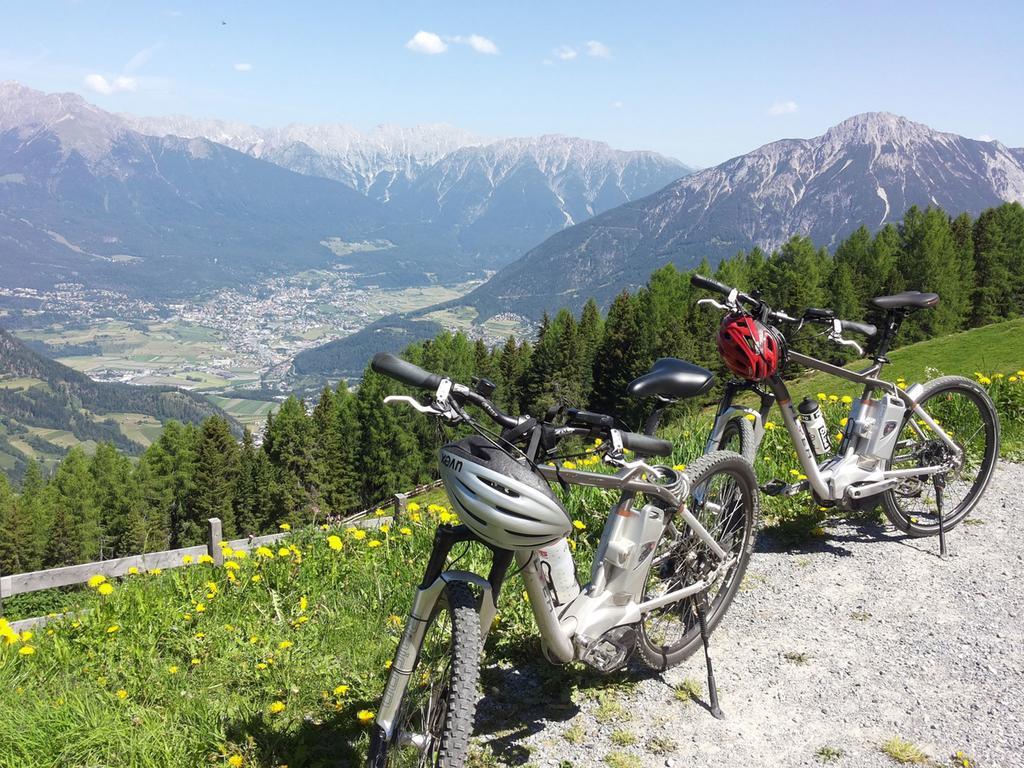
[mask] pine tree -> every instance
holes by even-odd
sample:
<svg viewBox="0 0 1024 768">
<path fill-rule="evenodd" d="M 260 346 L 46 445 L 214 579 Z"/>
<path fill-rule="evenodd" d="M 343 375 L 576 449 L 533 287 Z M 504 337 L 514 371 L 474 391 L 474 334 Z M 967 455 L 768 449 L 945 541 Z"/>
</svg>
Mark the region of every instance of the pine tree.
<svg viewBox="0 0 1024 768">
<path fill-rule="evenodd" d="M 42 568 L 43 558 L 51 525 L 53 512 L 48 491 L 38 462 L 33 459 L 28 462 L 22 481 L 21 493 L 18 497 L 17 502 L 26 519 L 30 522 L 31 528 L 30 538 L 24 544 L 25 557 L 31 564 L 31 570 Z"/>
<path fill-rule="evenodd" d="M 624 290 L 613 301 L 605 322 L 605 333 L 594 362 L 594 389 L 593 406 L 598 411 L 628 419 L 636 426 L 640 415 L 640 405 L 628 402 L 625 392 L 626 386 L 646 369 L 648 361 L 643 350 L 637 351 L 639 332 L 635 299 Z"/>
<path fill-rule="evenodd" d="M 181 541 L 193 544 L 201 542 L 206 534 L 209 518 L 221 519 L 224 537 L 233 537 L 236 533 L 233 496 L 239 472 L 238 447 L 226 419 L 214 415 L 203 421 L 199 434 L 191 490 L 180 526 L 179 537 Z"/>
<path fill-rule="evenodd" d="M 53 496 L 52 501 L 55 512 L 51 529 L 50 537 L 67 535 L 76 547 L 72 560 L 85 562 L 99 559 L 101 539 L 100 511 L 96 498 L 96 485 L 90 472 L 90 461 L 80 446 L 71 449 L 61 462 L 49 486 Z M 57 525 L 59 520 L 63 530 L 54 532 L 52 527 Z"/>
<path fill-rule="evenodd" d="M 33 525 L 25 510 L 18 502 L 8 483 L 5 475 L 0 472 L 0 572 L 7 575 L 32 570 L 38 567 L 34 552 L 35 548 Z"/>
<path fill-rule="evenodd" d="M 904 325 L 900 340 L 905 343 L 950 333 L 964 326 L 970 286 L 962 285 L 962 268 L 947 215 L 939 209 L 931 208 L 924 211 L 912 206 L 907 212 L 901 229 L 902 245 L 898 267 L 908 289 L 937 292 L 941 301 L 936 307 L 913 314 Z"/>
<path fill-rule="evenodd" d="M 397 413 L 395 409 L 383 403 L 383 398 L 388 392 L 387 379 L 367 368 L 356 396 L 356 408 L 361 434 L 357 468 L 361 483 L 361 501 L 365 505 L 381 502 L 392 494 L 414 485 L 421 476 L 420 451 L 415 439 L 408 429 L 408 412 Z"/>
<path fill-rule="evenodd" d="M 274 525 L 284 522 L 300 524 L 311 520 L 310 493 L 313 477 L 312 454 L 312 434 L 304 403 L 292 395 L 283 404 L 268 426 L 264 438 L 263 448 L 275 469 L 275 496 Z"/>
</svg>

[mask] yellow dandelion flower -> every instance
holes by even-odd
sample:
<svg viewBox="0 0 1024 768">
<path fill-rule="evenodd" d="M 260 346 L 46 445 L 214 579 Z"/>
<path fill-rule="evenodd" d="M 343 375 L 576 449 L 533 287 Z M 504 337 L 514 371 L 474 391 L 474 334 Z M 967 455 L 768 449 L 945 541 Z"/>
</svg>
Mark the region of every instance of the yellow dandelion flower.
<svg viewBox="0 0 1024 768">
<path fill-rule="evenodd" d="M 106 577 L 102 575 L 97 574 L 89 578 L 87 582 L 87 586 L 94 589 L 98 587 L 107 581 Z"/>
<path fill-rule="evenodd" d="M 842 427 L 846 427 L 848 423 L 849 419 L 847 417 L 843 417 L 839 422 Z"/>
<path fill-rule="evenodd" d="M 197 603 L 194 609 L 196 613 L 201 613 L 205 612 L 206 608 L 204 603 Z"/>
<path fill-rule="evenodd" d="M 831 394 L 828 398 L 829 402 L 838 402 L 839 398 L 837 395 Z"/>
<path fill-rule="evenodd" d="M 367 547 L 372 548 L 376 548 L 382 546 L 382 541 L 374 539 L 367 542 Z"/>
<path fill-rule="evenodd" d="M 191 664 L 192 666 L 196 666 L 200 665 L 201 661 L 199 658 L 192 658 L 191 660 Z"/>
<path fill-rule="evenodd" d="M 272 702 L 268 709 L 271 714 L 278 714 L 284 711 L 286 707 L 285 703 L 279 700 Z"/>
<path fill-rule="evenodd" d="M 686 465 L 684 464 L 677 464 L 672 467 L 673 470 L 678 471 L 685 471 L 686 469 Z"/>
<path fill-rule="evenodd" d="M 215 559 L 208 554 L 202 554 L 198 559 L 199 564 L 213 564 Z"/>
<path fill-rule="evenodd" d="M 224 561 L 224 568 L 229 571 L 236 571 L 240 569 L 240 565 L 236 562 L 232 560 Z"/>
<path fill-rule="evenodd" d="M 227 761 L 231 768 L 241 768 L 244 764 L 244 758 L 240 755 L 235 754 L 229 757 Z"/>
<path fill-rule="evenodd" d="M 128 568 L 127 573 L 130 575 L 137 575 L 139 574 L 139 570 L 136 566 L 132 566 Z"/>
<path fill-rule="evenodd" d="M 362 540 L 366 538 L 366 531 L 361 529 L 357 529 L 352 535 L 355 540 Z"/>
<path fill-rule="evenodd" d="M 794 477 L 799 475 L 800 473 L 798 470 L 794 469 L 790 469 L 789 472 Z"/>
<path fill-rule="evenodd" d="M 167 669 L 168 674 L 172 675 L 176 675 L 177 674 L 179 670 L 178 666 L 174 665 L 170 665 Z"/>
<path fill-rule="evenodd" d="M 191 621 L 192 617 L 192 613 L 186 613 L 184 614 L 183 615 L 183 619 L 186 621 Z"/>
<path fill-rule="evenodd" d="M 297 628 L 309 620 L 308 616 L 303 615 L 297 618 L 293 623 L 293 627 Z"/>
<path fill-rule="evenodd" d="M 378 508 L 373 514 L 377 517 L 382 517 L 386 515 L 386 514 L 385 510 Z"/>
<path fill-rule="evenodd" d="M 294 646 L 293 642 L 289 640 L 284 640 L 278 643 L 278 648 L 282 650 L 287 650 Z"/>
<path fill-rule="evenodd" d="M 1008 381 L 1012 382 L 1016 382 L 1018 381 L 1018 377 L 1016 375 L 1012 375 L 1008 377 Z"/>
<path fill-rule="evenodd" d="M 30 630 L 26 630 L 21 633 L 21 642 L 27 642 L 34 637 L 34 633 Z"/>
<path fill-rule="evenodd" d="M 359 722 L 364 725 L 368 724 L 375 718 L 375 714 L 371 711 L 363 709 L 357 712 L 356 716 Z"/>
<path fill-rule="evenodd" d="M 571 470 L 576 469 L 576 465 L 573 461 L 567 460 L 563 462 L 563 468 Z"/>
<path fill-rule="evenodd" d="M 286 547 L 280 547 L 277 553 L 279 557 L 288 557 L 292 552 Z"/>
<path fill-rule="evenodd" d="M 128 692 L 124 689 L 120 689 L 116 692 L 116 696 L 121 700 L 125 700 L 128 696 Z"/>
<path fill-rule="evenodd" d="M 391 659 L 389 659 L 384 663 L 383 667 L 386 671 L 391 669 L 393 663 Z"/>
<path fill-rule="evenodd" d="M 106 596 L 112 594 L 114 590 L 113 586 L 109 583 L 103 583 L 97 588 L 97 592 L 101 595 Z"/>
<path fill-rule="evenodd" d="M 308 605 L 308 598 L 304 595 L 300 597 L 299 608 L 300 612 L 306 612 Z"/>
<path fill-rule="evenodd" d="M 291 527 L 289 523 L 285 522 L 278 525 L 279 529 L 286 532 L 291 530 Z"/>
<path fill-rule="evenodd" d="M 115 625 L 109 625 L 106 631 L 108 634 L 112 634 L 116 633 L 120 630 L 120 626 L 115 624 Z"/>
<path fill-rule="evenodd" d="M 257 556 L 265 558 L 272 558 L 275 556 L 272 550 L 264 546 L 259 546 L 256 551 Z"/>
<path fill-rule="evenodd" d="M 769 431 L 773 430 L 776 428 L 776 424 L 774 422 L 770 421 L 766 421 L 764 424 L 764 428 Z"/>
<path fill-rule="evenodd" d="M 421 514 L 418 512 L 413 512 L 409 514 L 411 520 L 416 523 L 421 522 L 422 518 Z"/>
<path fill-rule="evenodd" d="M 848 405 L 852 404 L 853 400 L 851 396 L 847 395 L 843 395 L 841 399 L 843 403 Z"/>
<path fill-rule="evenodd" d="M 327 541 L 329 548 L 335 551 L 340 551 L 343 547 L 343 543 L 340 537 L 336 535 L 332 535 L 327 538 Z"/>
<path fill-rule="evenodd" d="M 156 575 L 160 575 L 162 573 L 162 569 L 160 568 L 153 568 L 148 571 L 149 574 L 156 576 Z"/>
<path fill-rule="evenodd" d="M 267 664 L 262 662 L 258 662 L 255 667 L 259 670 L 263 670 L 267 669 Z"/>
<path fill-rule="evenodd" d="M 576 519 L 578 520 L 573 520 L 572 524 L 575 529 L 579 530 L 583 530 L 586 528 L 586 524 L 580 520 Z"/>
<path fill-rule="evenodd" d="M 834 436 L 834 440 L 841 441 L 843 438 L 843 433 L 841 432 L 837 432 Z"/>
<path fill-rule="evenodd" d="M 399 531 L 400 534 L 404 536 L 412 536 L 413 532 L 411 528 L 407 527 L 402 527 Z"/>
<path fill-rule="evenodd" d="M 594 443 L 594 447 L 599 447 L 603 444 L 603 440 L 600 438 L 595 438 Z"/>
<path fill-rule="evenodd" d="M 30 645 L 24 645 L 18 650 L 19 654 L 24 656 L 33 655 L 36 651 L 34 647 Z"/>
<path fill-rule="evenodd" d="M 251 577 L 251 582 L 254 583 L 258 583 L 262 581 L 262 577 L 260 574 L 256 574 Z"/>
<path fill-rule="evenodd" d="M 744 413 L 744 418 L 752 422 L 756 420 L 756 416 L 752 413 Z"/>
<path fill-rule="evenodd" d="M 402 617 L 396 614 L 390 614 L 387 621 L 389 625 L 395 628 L 399 628 L 402 623 Z"/>
<path fill-rule="evenodd" d="M 827 400 L 827 396 L 826 394 L 822 392 L 818 392 L 817 394 L 817 398 L 819 401 L 823 401 Z"/>
<path fill-rule="evenodd" d="M 338 696 L 342 696 L 346 694 L 349 690 L 349 686 L 343 684 L 335 687 L 333 691 L 334 695 Z"/>
<path fill-rule="evenodd" d="M 407 505 L 407 510 L 410 512 L 418 512 L 421 508 L 417 502 L 413 501 Z"/>
<path fill-rule="evenodd" d="M 192 564 L 194 560 L 192 556 L 190 555 L 185 555 L 182 559 L 183 564 L 186 565 Z"/>
<path fill-rule="evenodd" d="M 201 632 L 199 632 L 194 635 L 195 639 L 200 640 L 205 638 L 205 633 Z"/>
</svg>

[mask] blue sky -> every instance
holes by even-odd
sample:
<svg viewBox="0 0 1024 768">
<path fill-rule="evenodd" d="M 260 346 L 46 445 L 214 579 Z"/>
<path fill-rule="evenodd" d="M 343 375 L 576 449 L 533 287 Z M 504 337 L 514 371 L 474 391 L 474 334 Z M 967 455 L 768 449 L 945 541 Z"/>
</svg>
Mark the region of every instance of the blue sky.
<svg viewBox="0 0 1024 768">
<path fill-rule="evenodd" d="M 0 7 L 0 79 L 13 79 L 47 91 L 77 91 L 106 109 L 153 115 L 179 113 L 274 125 L 292 122 L 345 122 L 364 128 L 380 123 L 448 122 L 490 137 L 560 133 L 604 140 L 617 147 L 653 149 L 705 167 L 779 138 L 814 136 L 851 114 L 876 110 L 893 111 L 940 129 L 1024 147 L 1024 5 L 1017 3 L 848 3 L 516 2 L 512 3 L 422 2 L 130 2 L 22 0 Z"/>
</svg>

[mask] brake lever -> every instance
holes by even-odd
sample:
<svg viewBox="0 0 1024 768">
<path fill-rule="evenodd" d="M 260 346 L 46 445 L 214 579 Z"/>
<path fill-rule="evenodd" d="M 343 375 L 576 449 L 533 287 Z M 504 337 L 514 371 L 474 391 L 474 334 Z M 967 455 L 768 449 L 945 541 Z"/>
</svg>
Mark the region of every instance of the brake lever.
<svg viewBox="0 0 1024 768">
<path fill-rule="evenodd" d="M 855 341 L 846 339 L 841 336 L 841 321 L 837 319 L 833 321 L 833 327 L 829 335 L 830 340 L 840 345 L 850 347 L 856 351 L 859 356 L 864 356 L 864 351 L 861 345 Z"/>
<path fill-rule="evenodd" d="M 383 401 L 385 404 L 398 403 L 403 403 L 409 405 L 417 411 L 425 414 L 438 416 L 447 413 L 432 406 L 425 406 L 412 397 L 407 395 L 393 395 L 385 397 Z"/>
<path fill-rule="evenodd" d="M 714 299 L 708 298 L 699 299 L 697 303 L 699 305 L 710 305 L 718 309 L 725 311 L 731 311 L 731 307 L 728 306 L 719 302 Z"/>
</svg>

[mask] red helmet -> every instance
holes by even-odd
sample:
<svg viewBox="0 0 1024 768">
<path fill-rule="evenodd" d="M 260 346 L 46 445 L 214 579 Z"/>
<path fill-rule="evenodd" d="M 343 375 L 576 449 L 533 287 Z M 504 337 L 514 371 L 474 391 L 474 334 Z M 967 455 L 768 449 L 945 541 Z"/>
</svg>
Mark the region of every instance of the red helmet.
<svg viewBox="0 0 1024 768">
<path fill-rule="evenodd" d="M 736 375 L 747 380 L 758 381 L 765 379 L 775 374 L 783 363 L 785 352 L 782 339 L 776 331 L 747 314 L 739 313 L 731 313 L 724 317 L 719 327 L 716 340 L 718 350 L 721 357 L 731 371 Z"/>
</svg>

